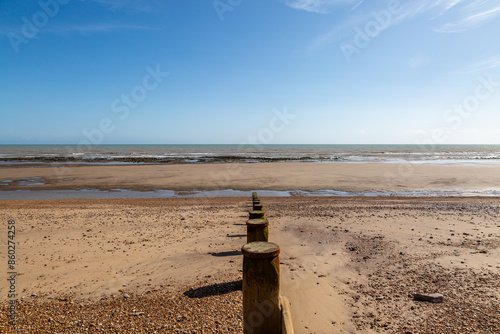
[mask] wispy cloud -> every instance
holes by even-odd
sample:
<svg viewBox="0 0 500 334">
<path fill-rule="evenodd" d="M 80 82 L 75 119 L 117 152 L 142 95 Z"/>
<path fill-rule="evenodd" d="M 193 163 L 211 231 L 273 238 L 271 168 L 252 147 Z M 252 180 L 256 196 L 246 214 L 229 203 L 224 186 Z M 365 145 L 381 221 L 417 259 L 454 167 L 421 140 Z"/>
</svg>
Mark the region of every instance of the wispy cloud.
<svg viewBox="0 0 500 334">
<path fill-rule="evenodd" d="M 350 38 L 355 27 L 361 27 L 368 22 L 374 20 L 373 13 L 365 10 L 359 10 L 354 13 L 353 9 L 358 8 L 364 1 L 358 1 L 351 9 L 352 15 L 348 15 L 344 20 L 333 27 L 328 31 L 313 39 L 306 51 L 306 53 L 313 53 L 331 44 L 341 42 L 345 37 Z M 397 15 L 392 15 L 390 21 L 385 29 L 386 29 L 401 22 L 402 20 L 422 13 L 437 5 L 436 1 L 424 0 L 402 3 L 398 11 Z M 445 0 L 438 0 L 437 3 L 443 2 Z M 338 4 L 342 2 L 341 0 L 335 2 Z M 388 7 L 380 7 L 380 9 L 385 9 Z M 351 1 L 349 2 L 353 3 L 356 1 Z"/>
<path fill-rule="evenodd" d="M 412 18 L 419 16 L 429 21 L 433 30 L 439 32 L 447 33 L 465 31 L 471 29 L 477 25 L 488 21 L 500 14 L 500 5 L 497 0 L 417 0 L 401 2 L 397 15 L 393 15 L 389 24 L 385 29 L 389 28 Z M 314 38 L 307 49 L 307 53 L 313 53 L 333 43 L 337 43 L 350 34 L 351 36 L 353 28 L 361 26 L 365 23 L 374 19 L 367 10 L 352 10 L 359 7 L 365 0 L 287 0 L 287 4 L 291 7 L 304 10 L 319 12 L 326 12 L 326 8 L 331 5 L 350 4 L 355 4 L 351 9 L 352 14 L 347 15 L 345 19 L 334 26 L 328 31 Z"/>
<path fill-rule="evenodd" d="M 414 1 L 408 1 L 401 4 L 401 11 L 392 24 L 396 24 L 410 18 L 423 15 L 434 25 L 438 26 L 432 29 L 437 32 L 448 33 L 454 33 L 467 31 L 482 23 L 485 23 L 500 15 L 500 3 L 496 0 L 474 0 L 470 1 L 460 0 L 418 0 Z M 436 22 L 438 20 L 442 21 L 440 23 Z"/>
<path fill-rule="evenodd" d="M 352 4 L 360 1 L 358 0 L 286 0 L 285 2 L 287 6 L 295 9 L 302 10 L 310 12 L 319 13 L 327 13 L 328 9 L 333 6 L 337 5 L 341 5 Z"/>
<path fill-rule="evenodd" d="M 344 37 L 352 33 L 352 28 L 370 19 L 370 16 L 367 14 L 361 14 L 359 15 L 354 15 L 348 18 L 335 26 L 330 30 L 325 33 L 314 38 L 307 48 L 305 52 L 309 54 L 314 53 L 333 43 L 337 43 L 341 41 L 343 37 Z"/>
<path fill-rule="evenodd" d="M 479 73 L 485 71 L 494 69 L 500 67 L 500 56 L 493 56 L 478 62 L 469 67 L 459 71 L 457 71 L 457 73 L 462 74 L 468 74 Z"/>
<path fill-rule="evenodd" d="M 445 9 L 448 10 L 460 3 L 463 0 L 450 0 L 446 1 Z"/>
<path fill-rule="evenodd" d="M 466 4 L 462 2 L 457 2 L 454 7 L 457 9 L 457 13 L 458 19 L 449 21 L 436 28 L 435 31 L 445 33 L 455 33 L 467 31 L 481 24 L 487 23 L 489 21 L 500 15 L 500 5 L 497 0 L 475 0 Z"/>
<path fill-rule="evenodd" d="M 364 1 L 365 0 L 360 0 L 356 5 L 351 8 L 351 11 L 355 9 L 361 5 Z"/>
<path fill-rule="evenodd" d="M 401 9 L 399 14 L 395 23 L 420 15 L 428 15 L 432 17 L 436 11 L 441 13 L 437 15 L 442 15 L 447 10 L 453 7 L 453 2 L 458 0 L 419 0 L 417 1 L 409 1 L 401 4 Z"/>
</svg>

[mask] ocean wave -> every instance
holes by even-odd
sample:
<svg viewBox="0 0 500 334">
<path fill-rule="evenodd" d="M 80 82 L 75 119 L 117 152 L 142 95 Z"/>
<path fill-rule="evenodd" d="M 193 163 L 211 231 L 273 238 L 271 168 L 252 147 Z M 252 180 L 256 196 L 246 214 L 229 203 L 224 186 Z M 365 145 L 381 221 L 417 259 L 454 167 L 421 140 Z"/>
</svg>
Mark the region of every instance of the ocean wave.
<svg viewBox="0 0 500 334">
<path fill-rule="evenodd" d="M 0 146 L 0 165 L 28 163 L 51 164 L 78 164 L 133 164 L 137 163 L 162 164 L 189 163 L 212 163 L 235 162 L 247 163 L 262 162 L 287 162 L 362 163 L 434 163 L 438 164 L 447 163 L 495 163 L 500 161 L 500 145 L 445 145 L 430 147 L 427 152 L 424 147 L 417 145 L 248 145 L 244 146 L 240 145 L 115 145 L 96 146 L 84 151 L 75 146 Z"/>
</svg>

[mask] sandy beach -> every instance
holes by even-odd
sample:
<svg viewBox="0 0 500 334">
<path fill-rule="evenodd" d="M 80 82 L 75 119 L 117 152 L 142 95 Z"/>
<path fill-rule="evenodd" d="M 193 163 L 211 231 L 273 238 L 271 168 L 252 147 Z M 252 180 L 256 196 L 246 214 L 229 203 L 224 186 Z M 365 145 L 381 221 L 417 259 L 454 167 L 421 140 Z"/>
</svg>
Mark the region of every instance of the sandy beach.
<svg viewBox="0 0 500 334">
<path fill-rule="evenodd" d="M 2 201 L 0 214 L 4 231 L 10 218 L 17 223 L 18 290 L 17 327 L 7 325 L 7 293 L 2 293 L 1 331 L 6 333 L 23 332 L 41 332 L 192 333 L 242 333 L 241 286 L 242 257 L 238 251 L 245 242 L 246 223 L 251 198 L 179 198 L 165 199 Z M 500 263 L 500 206 L 497 198 L 410 198 L 406 197 L 348 198 L 293 197 L 289 198 L 262 198 L 270 224 L 270 240 L 281 246 L 281 292 L 291 301 L 295 333 L 465 333 L 470 332 L 495 333 L 500 331 L 499 301 Z M 413 293 L 440 293 L 444 295 L 444 304 L 433 304 L 413 300 Z M 1 291 L 8 289 L 4 271 L 1 281 Z M 1 257 L 5 258 L 6 247 L 2 247 Z"/>
<path fill-rule="evenodd" d="M 0 34 L 4 36 L 1 55 L 0 198 L 0 334 L 81 334 L 86 333 L 151 334 L 500 334 L 500 43 L 492 32 L 500 29 L 500 0 L 392 1 L 336 0 L 283 0 L 273 1 L 33 0 L 0 2 Z"/>
</svg>

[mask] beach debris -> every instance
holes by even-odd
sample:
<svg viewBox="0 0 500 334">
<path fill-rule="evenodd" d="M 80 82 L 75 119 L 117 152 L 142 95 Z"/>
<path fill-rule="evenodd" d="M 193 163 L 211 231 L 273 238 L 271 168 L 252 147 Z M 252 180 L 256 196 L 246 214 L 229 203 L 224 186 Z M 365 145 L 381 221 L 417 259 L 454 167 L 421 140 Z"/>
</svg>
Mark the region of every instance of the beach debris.
<svg viewBox="0 0 500 334">
<path fill-rule="evenodd" d="M 413 297 L 414 300 L 419 301 L 424 301 L 434 303 L 442 303 L 444 299 L 444 297 L 443 295 L 438 293 L 428 294 L 415 293 Z"/>
</svg>

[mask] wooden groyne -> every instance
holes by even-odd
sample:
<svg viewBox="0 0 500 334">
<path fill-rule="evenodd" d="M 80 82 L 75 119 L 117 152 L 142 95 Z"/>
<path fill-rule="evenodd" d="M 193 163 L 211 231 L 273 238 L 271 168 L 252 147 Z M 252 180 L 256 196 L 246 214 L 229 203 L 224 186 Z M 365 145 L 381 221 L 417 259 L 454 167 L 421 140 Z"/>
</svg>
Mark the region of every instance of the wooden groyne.
<svg viewBox="0 0 500 334">
<path fill-rule="evenodd" d="M 293 328 L 289 302 L 285 297 L 280 295 L 280 263 L 279 259 L 280 247 L 275 243 L 269 242 L 269 222 L 266 218 L 262 204 L 255 191 L 252 195 L 252 206 L 247 223 L 247 243 L 241 249 L 244 257 L 243 262 L 243 310 L 244 334 L 293 334 Z"/>
</svg>

